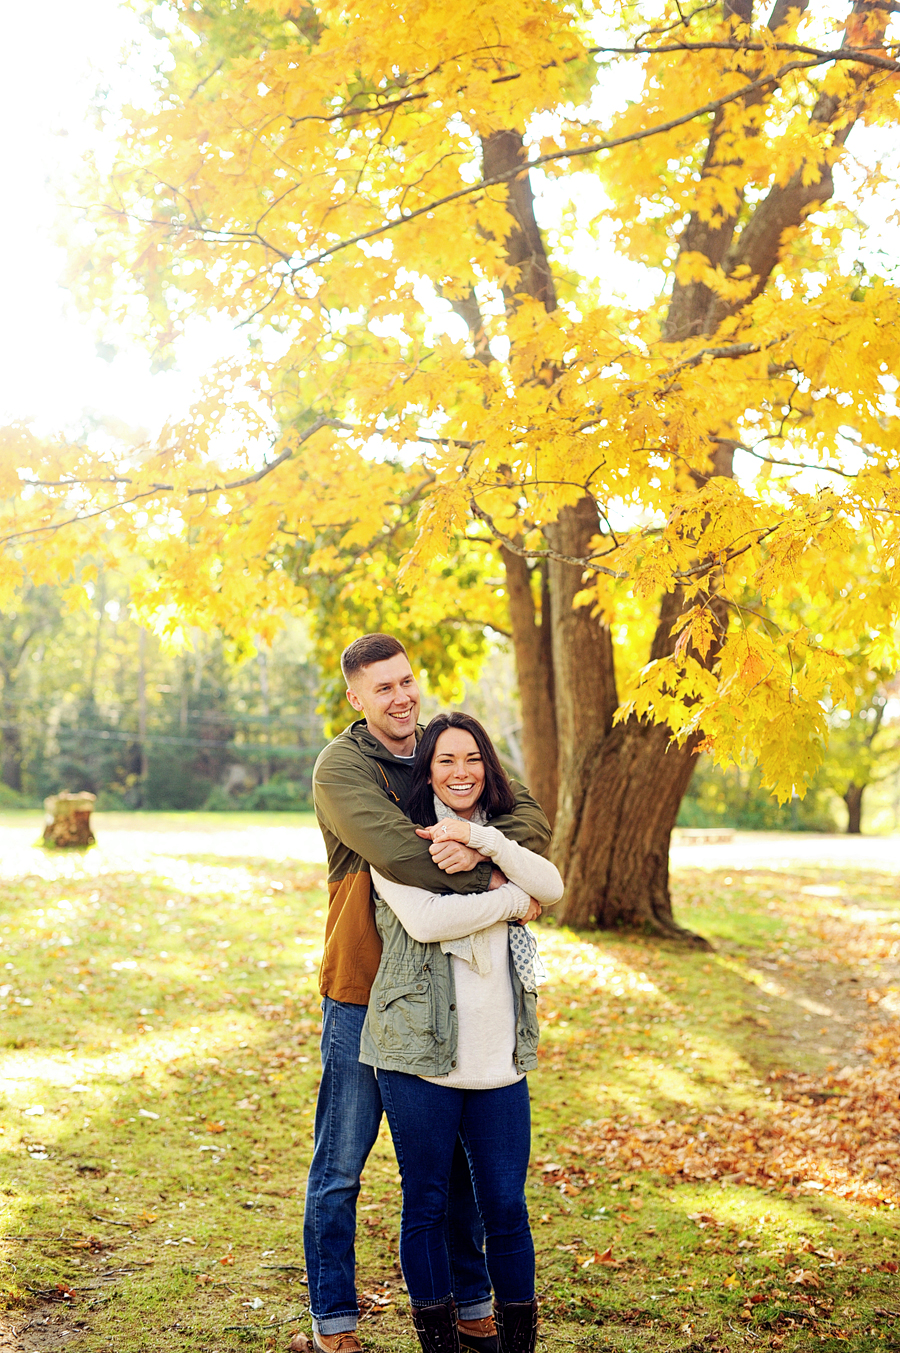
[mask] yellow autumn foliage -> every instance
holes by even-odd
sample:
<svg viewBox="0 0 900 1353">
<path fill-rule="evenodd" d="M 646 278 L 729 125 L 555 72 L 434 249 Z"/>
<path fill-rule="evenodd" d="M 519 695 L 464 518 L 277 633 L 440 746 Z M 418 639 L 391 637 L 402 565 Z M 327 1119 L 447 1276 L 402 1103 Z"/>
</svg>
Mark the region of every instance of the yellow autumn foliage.
<svg viewBox="0 0 900 1353">
<path fill-rule="evenodd" d="M 685 597 L 674 653 L 643 666 L 629 656 L 621 712 L 668 723 L 678 739 L 697 732 L 721 762 L 752 750 L 781 798 L 802 787 L 822 752 L 825 704 L 844 696 L 850 653 L 870 643 L 883 666 L 900 663 L 900 494 L 895 367 L 900 338 L 900 294 L 888 278 L 850 272 L 840 242 L 854 218 L 850 176 L 838 181 L 852 127 L 897 130 L 896 20 L 874 0 L 848 5 L 839 20 L 784 6 L 744 21 L 665 0 L 640 7 L 532 0 L 297 5 L 288 2 L 173 4 L 172 55 L 154 109 L 131 110 L 117 165 L 91 192 L 88 295 L 115 315 L 133 314 L 139 293 L 154 342 L 168 342 L 183 312 L 228 314 L 253 338 L 241 366 L 212 376 L 189 417 L 141 450 L 36 444 L 26 429 L 6 429 L 0 462 L 4 584 L 71 571 L 78 556 L 125 544 L 150 560 L 137 603 L 146 611 L 265 633 L 281 611 L 306 604 L 315 585 L 361 618 L 407 612 L 423 634 L 439 613 L 503 624 L 492 574 L 498 543 L 541 552 L 546 527 L 587 492 L 599 505 L 601 533 L 584 559 L 582 602 L 626 633 L 645 635 L 644 611 L 675 588 Z M 618 249 L 659 279 L 656 300 L 630 308 L 613 278 L 595 277 L 562 204 L 587 174 L 599 182 Z M 511 189 L 528 170 L 561 223 L 547 238 L 560 305 L 547 305 L 524 280 L 529 259 L 510 261 Z M 686 333 L 673 332 L 671 282 L 679 293 L 704 294 L 713 320 Z M 522 167 L 493 176 L 485 169 L 497 137 L 511 130 L 522 137 Z M 752 234 L 765 202 L 788 203 L 766 261 Z M 864 539 L 878 583 L 858 590 L 846 563 Z M 726 229 L 746 248 L 714 259 L 708 232 Z M 721 652 L 715 648 L 710 598 L 732 617 Z M 816 604 L 821 640 L 805 632 L 794 601 Z M 704 247 L 686 247 L 685 218 L 708 231 Z M 768 611 L 795 617 L 783 628 L 766 623 Z M 885 190 L 874 153 L 868 182 Z"/>
</svg>

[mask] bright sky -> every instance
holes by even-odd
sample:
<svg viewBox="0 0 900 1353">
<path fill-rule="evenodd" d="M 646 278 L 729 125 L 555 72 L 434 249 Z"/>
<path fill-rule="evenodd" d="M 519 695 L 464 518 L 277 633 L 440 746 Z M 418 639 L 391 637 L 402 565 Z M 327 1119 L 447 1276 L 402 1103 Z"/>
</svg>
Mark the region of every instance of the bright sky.
<svg viewBox="0 0 900 1353">
<path fill-rule="evenodd" d="M 33 417 L 39 430 L 78 430 L 91 417 L 117 420 L 153 433 L 171 412 L 184 408 L 199 374 L 236 343 L 230 326 L 199 325 L 179 351 L 179 370 L 152 375 L 148 353 L 136 345 L 122 346 L 109 361 L 97 353 L 98 334 L 90 318 L 79 313 L 59 281 L 66 269 L 66 256 L 55 240 L 62 184 L 98 136 L 87 106 L 98 87 L 145 88 L 146 74 L 132 61 L 127 76 L 120 68 L 121 53 L 141 31 L 133 13 L 114 0 L 44 0 L 39 21 L 31 7 L 4 0 L 3 23 L 7 54 L 0 90 L 0 132 L 6 204 L 0 219 L 0 250 L 4 259 L 0 340 L 0 421 Z"/>
<path fill-rule="evenodd" d="M 0 423 L 30 418 L 39 432 L 62 430 L 76 436 L 98 423 L 154 435 L 169 416 L 185 409 L 204 370 L 241 347 L 241 338 L 228 320 L 195 321 L 177 347 L 177 370 L 153 374 L 149 353 L 80 311 L 62 284 L 68 259 L 58 240 L 61 203 L 86 151 L 104 147 L 89 106 L 98 89 L 111 88 L 115 100 L 142 102 L 149 89 L 153 49 L 149 34 L 123 0 L 45 0 L 40 27 L 27 7 L 6 2 L 3 7 L 7 48 L 21 59 L 8 62 L 0 88 L 0 143 L 9 207 L 0 217 L 0 248 L 7 262 L 0 291 L 3 319 L 0 331 Z M 583 191 L 580 212 L 588 223 L 602 209 L 602 191 Z M 596 269 L 598 253 L 612 260 L 611 241 L 599 245 L 594 231 L 587 271 Z"/>
</svg>

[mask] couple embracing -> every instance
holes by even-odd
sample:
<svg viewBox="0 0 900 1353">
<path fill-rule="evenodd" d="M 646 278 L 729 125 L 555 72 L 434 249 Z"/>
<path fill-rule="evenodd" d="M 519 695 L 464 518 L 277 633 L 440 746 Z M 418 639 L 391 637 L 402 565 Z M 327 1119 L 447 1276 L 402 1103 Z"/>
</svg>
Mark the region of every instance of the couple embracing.
<svg viewBox="0 0 900 1353">
<path fill-rule="evenodd" d="M 314 1152 L 307 1189 L 303 1232 L 316 1353 L 358 1353 L 354 1239 L 360 1175 L 386 1112 L 397 1156 L 403 1191 L 400 1260 L 423 1353 L 533 1353 L 537 1324 L 534 1253 L 524 1196 L 531 1128 L 526 1073 L 537 1065 L 536 946 L 524 924 L 563 895 L 559 872 L 543 856 L 551 835 L 545 815 L 523 787 L 508 779 L 481 724 L 463 713 L 438 714 L 424 730 L 418 726 L 419 692 L 404 647 L 391 636 L 372 633 L 351 644 L 340 658 L 349 701 L 361 716 L 320 754 L 313 776 L 315 808 L 328 853 L 329 906 L 320 987 L 323 997 L 322 1074 L 316 1111 Z"/>
</svg>

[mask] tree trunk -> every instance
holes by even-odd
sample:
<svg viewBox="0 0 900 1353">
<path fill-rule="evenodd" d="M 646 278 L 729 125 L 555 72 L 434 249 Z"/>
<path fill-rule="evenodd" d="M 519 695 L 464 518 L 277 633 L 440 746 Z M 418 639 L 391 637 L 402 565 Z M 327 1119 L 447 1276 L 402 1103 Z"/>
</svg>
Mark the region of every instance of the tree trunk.
<svg viewBox="0 0 900 1353">
<path fill-rule="evenodd" d="M 847 834 L 861 834 L 861 818 L 862 802 L 865 785 L 861 785 L 851 782 L 843 796 L 848 812 Z"/>
<path fill-rule="evenodd" d="M 88 689 L 91 699 L 97 703 L 96 689 L 103 644 L 103 633 L 106 614 L 107 590 L 107 579 L 105 571 L 101 568 L 98 579 L 97 588 L 97 623 Z"/>
<path fill-rule="evenodd" d="M 556 816 L 558 785 L 558 744 L 553 695 L 553 669 L 547 658 L 547 641 L 551 630 L 549 609 L 545 600 L 539 624 L 536 615 L 530 570 L 525 558 L 502 546 L 500 551 L 506 571 L 506 583 L 522 716 L 522 748 L 527 785 L 553 825 Z"/>
<path fill-rule="evenodd" d="M 271 710 L 270 699 L 269 676 L 266 655 L 264 649 L 260 647 L 257 654 L 261 699 L 265 723 L 263 735 L 264 743 L 268 746 L 271 740 L 270 725 Z M 261 761 L 261 782 L 266 785 L 271 777 L 271 763 L 267 754 Z"/>
<path fill-rule="evenodd" d="M 555 691 L 556 723 L 559 739 L 559 794 L 553 850 L 558 863 L 569 863 L 577 837 L 585 786 L 591 782 L 600 750 L 611 728 L 617 701 L 614 675 L 612 642 L 608 627 L 597 622 L 589 607 L 574 607 L 574 599 L 582 584 L 581 570 L 551 558 L 548 568 L 548 583 L 552 598 L 552 662 Z M 563 509 L 556 523 L 546 529 L 546 536 L 554 552 L 577 557 L 588 553 L 588 543 L 600 528 L 595 500 L 585 495 L 575 506 Z"/>
<path fill-rule="evenodd" d="M 146 682 L 146 630 L 141 626 L 138 638 L 138 711 L 139 733 L 140 763 L 139 782 L 140 808 L 146 808 L 147 782 L 149 766 L 147 748 L 147 705 Z"/>
<path fill-rule="evenodd" d="M 89 820 L 97 796 L 87 792 L 75 793 L 62 793 L 45 799 L 44 804 L 46 816 L 43 837 L 45 844 L 59 848 L 85 847 L 96 843 Z"/>
<path fill-rule="evenodd" d="M 567 835 L 556 839 L 555 858 L 566 879 L 566 893 L 556 915 L 570 925 L 607 928 L 630 927 L 656 934 L 707 943 L 675 924 L 671 907 L 668 864 L 670 835 L 694 767 L 695 738 L 680 747 L 670 744 L 671 732 L 666 726 L 645 724 L 632 717 L 614 728 L 591 759 L 585 761 L 573 778 L 570 794 L 561 793 L 561 803 L 568 803 Z"/>
<path fill-rule="evenodd" d="M 613 729 L 613 717 L 618 703 L 610 629 L 591 614 L 591 607 L 573 605 L 585 582 L 579 567 L 550 558 L 544 571 L 541 627 L 537 627 L 526 561 L 504 547 L 512 632 L 522 704 L 526 764 L 533 791 L 546 808 L 553 768 L 544 754 L 555 731 L 558 748 L 558 792 L 553 853 L 567 880 L 566 895 L 556 914 L 572 924 L 608 926 L 629 925 L 671 936 L 688 936 L 673 920 L 668 888 L 668 840 L 694 766 L 693 744 L 669 748 L 670 730 L 634 721 Z M 506 289 L 507 304 L 514 305 L 516 293 L 527 293 L 551 311 L 557 307 L 552 275 L 535 217 L 528 175 L 521 176 L 509 188 L 508 206 L 514 223 L 505 242 L 509 262 L 519 269 Z M 570 558 L 585 557 L 600 527 L 596 501 L 588 493 L 544 531 L 552 551 Z M 520 134 L 508 131 L 492 134 L 484 143 L 484 174 L 503 173 L 524 158 Z M 664 599 L 653 657 L 671 651 L 671 627 L 681 608 L 681 594 Z"/>
<path fill-rule="evenodd" d="M 696 735 L 680 746 L 671 742 L 671 729 L 632 718 L 614 727 L 613 716 L 617 702 L 613 676 L 613 652 L 608 629 L 594 621 L 592 637 L 584 621 L 581 635 L 561 629 L 554 653 L 558 686 L 557 711 L 563 748 L 559 813 L 554 841 L 554 858 L 566 880 L 566 893 L 555 914 L 569 924 L 607 928 L 630 927 L 665 936 L 681 938 L 705 946 L 706 942 L 679 926 L 673 918 L 669 888 L 668 856 L 671 832 L 695 765 Z M 683 596 L 677 591 L 664 596 L 650 658 L 656 660 L 673 651 L 672 626 L 683 608 Z M 556 534 L 553 547 L 568 554 L 577 544 L 577 537 Z M 715 607 L 718 635 L 709 652 L 714 659 L 724 636 L 724 615 Z M 587 532 L 589 515 L 582 502 L 579 513 L 581 528 Z M 558 565 L 568 586 L 575 571 L 565 565 Z M 585 683 L 584 671 L 591 671 L 595 689 L 592 697 Z M 588 618 L 587 607 L 569 613 Z M 592 729 L 591 713 L 599 715 Z M 584 641 L 592 638 L 593 653 Z M 569 668 L 560 681 L 563 663 Z"/>
</svg>

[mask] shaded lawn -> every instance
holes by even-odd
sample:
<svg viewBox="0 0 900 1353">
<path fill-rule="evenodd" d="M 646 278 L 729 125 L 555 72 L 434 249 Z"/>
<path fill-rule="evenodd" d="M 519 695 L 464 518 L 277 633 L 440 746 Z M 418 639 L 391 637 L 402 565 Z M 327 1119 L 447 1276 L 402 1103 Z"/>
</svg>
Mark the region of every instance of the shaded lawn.
<svg viewBox="0 0 900 1353">
<path fill-rule="evenodd" d="M 315 813 L 310 810 L 291 812 L 275 811 L 271 812 L 139 811 L 94 811 L 91 821 L 102 836 L 112 830 L 148 832 L 176 832 L 191 831 L 216 832 L 238 828 L 307 826 L 316 827 Z M 0 827 L 27 827 L 39 835 L 43 825 L 44 815 L 41 809 L 14 809 L 0 811 Z"/>
<path fill-rule="evenodd" d="M 532 1079 L 535 1137 L 529 1199 L 538 1251 L 544 1347 L 613 1350 L 900 1347 L 897 1263 L 897 1028 L 900 916 L 896 878 L 858 873 L 757 872 L 742 874 L 683 872 L 676 880 L 679 918 L 715 941 L 716 953 L 685 952 L 670 944 L 540 927 L 551 979 L 542 996 L 542 1068 Z M 87 1353 L 281 1348 L 307 1320 L 300 1220 L 317 1076 L 318 999 L 314 985 L 326 901 L 321 867 L 202 855 L 178 858 L 149 855 L 104 873 L 67 855 L 54 877 L 23 877 L 3 883 L 0 1067 L 2 1283 L 11 1335 L 0 1349 L 38 1350 L 68 1344 Z M 389 1140 L 383 1132 L 366 1174 L 360 1201 L 359 1254 L 366 1346 L 385 1351 L 413 1346 L 396 1256 L 400 1190 Z"/>
</svg>

